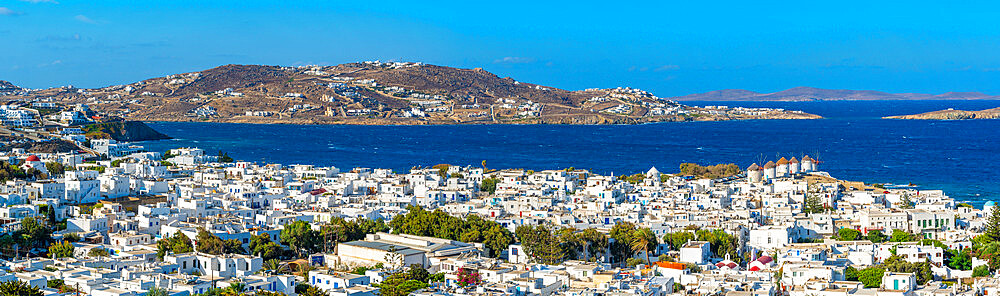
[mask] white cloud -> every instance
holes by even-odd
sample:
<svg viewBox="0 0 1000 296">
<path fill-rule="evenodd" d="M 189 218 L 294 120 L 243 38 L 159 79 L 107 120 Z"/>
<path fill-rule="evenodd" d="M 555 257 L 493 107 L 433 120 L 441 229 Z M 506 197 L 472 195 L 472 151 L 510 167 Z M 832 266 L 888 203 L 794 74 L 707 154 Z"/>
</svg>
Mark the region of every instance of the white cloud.
<svg viewBox="0 0 1000 296">
<path fill-rule="evenodd" d="M 53 66 L 61 64 L 63 62 L 60 60 L 55 60 L 49 63 L 46 63 L 38 65 L 39 68 L 44 67 Z"/>
<path fill-rule="evenodd" d="M 77 20 L 86 23 L 93 24 L 97 24 L 97 21 L 94 20 L 89 18 L 89 17 L 82 15 L 78 15 L 74 17 Z"/>
<path fill-rule="evenodd" d="M 7 16 L 13 16 L 22 15 L 23 13 L 16 11 L 10 9 L 6 7 L 0 7 L 0 15 Z"/>
<path fill-rule="evenodd" d="M 652 71 L 657 72 L 667 71 L 671 70 L 675 70 L 679 69 L 679 65 L 665 65 L 655 68 L 653 68 Z M 643 67 L 633 66 L 628 69 L 629 72 L 642 72 L 651 71 L 650 67 Z"/>
<path fill-rule="evenodd" d="M 679 69 L 679 66 L 677 65 L 665 65 L 655 69 L 654 71 L 658 72 L 670 70 L 674 70 Z"/>
<path fill-rule="evenodd" d="M 498 59 L 493 62 L 498 64 L 502 63 L 509 64 L 522 64 L 533 63 L 537 60 L 536 59 L 527 57 L 503 57 L 505 58 Z"/>
<path fill-rule="evenodd" d="M 23 2 L 36 3 L 47 3 L 58 4 L 60 3 L 54 0 L 19 0 Z"/>
</svg>

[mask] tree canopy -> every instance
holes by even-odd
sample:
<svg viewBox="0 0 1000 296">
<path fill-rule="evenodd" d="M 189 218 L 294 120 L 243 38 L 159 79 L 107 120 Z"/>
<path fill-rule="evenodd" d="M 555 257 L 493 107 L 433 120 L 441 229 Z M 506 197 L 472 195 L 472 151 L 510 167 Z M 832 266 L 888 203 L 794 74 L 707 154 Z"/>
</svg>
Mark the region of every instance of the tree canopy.
<svg viewBox="0 0 1000 296">
<path fill-rule="evenodd" d="M 264 233 L 251 236 L 248 246 L 250 253 L 261 257 L 266 261 L 278 258 L 283 250 L 279 244 L 272 241 L 270 235 Z"/>
<path fill-rule="evenodd" d="M 196 238 L 197 243 L 196 248 L 198 252 L 216 255 L 227 254 L 243 254 L 245 252 L 240 241 L 235 239 L 223 240 L 219 237 L 209 232 L 203 228 L 198 228 L 198 232 Z"/>
<path fill-rule="evenodd" d="M 293 251 L 301 257 L 303 251 L 311 252 L 316 250 L 319 240 L 320 242 L 320 234 L 316 231 L 312 230 L 310 224 L 304 221 L 298 220 L 284 226 L 279 235 L 282 243 L 289 246 Z"/>
<path fill-rule="evenodd" d="M 23 281 L 19 280 L 14 280 L 0 283 L 0 296 L 42 296 L 43 292 L 38 288 L 32 287 L 27 283 Z"/>
<path fill-rule="evenodd" d="M 870 267 L 857 272 L 858 276 L 858 280 L 863 283 L 864 287 L 869 288 L 875 288 L 881 286 L 882 277 L 884 274 L 885 270 L 881 268 L 875 267 Z"/>
<path fill-rule="evenodd" d="M 559 238 L 551 228 L 543 225 L 531 226 L 533 225 L 522 225 L 517 227 L 515 233 L 525 253 L 537 261 L 546 264 L 558 264 L 562 262 L 565 254 Z"/>
<path fill-rule="evenodd" d="M 862 235 L 860 231 L 848 228 L 840 228 L 837 233 L 836 239 L 842 241 L 851 241 L 860 240 Z"/>
<path fill-rule="evenodd" d="M 58 242 L 54 243 L 50 246 L 48 250 L 49 252 L 49 256 L 53 258 L 58 258 L 73 257 L 75 248 L 73 244 L 64 240 L 63 242 Z"/>
<path fill-rule="evenodd" d="M 736 164 L 719 164 L 708 166 L 703 166 L 693 163 L 682 163 L 680 166 L 680 175 L 693 176 L 697 178 L 706 178 L 715 179 L 733 176 L 741 173 L 741 169 Z"/>
<path fill-rule="evenodd" d="M 721 257 L 728 254 L 733 262 L 741 263 L 742 259 L 738 252 L 739 247 L 738 243 L 738 239 L 734 236 L 720 229 L 710 230 L 703 230 L 705 229 L 695 232 L 699 241 L 708 241 L 713 254 Z"/>
<path fill-rule="evenodd" d="M 695 236 L 694 233 L 687 231 L 680 231 L 676 232 L 665 234 L 663 238 L 664 242 L 670 245 L 671 249 L 676 251 L 680 249 L 683 245 L 690 241 L 695 240 Z"/>
<path fill-rule="evenodd" d="M 169 253 L 178 254 L 186 253 L 194 251 L 192 241 L 179 230 L 172 236 L 161 239 L 157 243 L 157 257 L 161 259 Z"/>
<path fill-rule="evenodd" d="M 480 186 L 480 188 L 479 188 L 481 192 L 489 192 L 487 193 L 492 194 L 496 193 L 497 185 L 500 181 L 499 179 L 490 177 L 492 178 L 485 178 L 481 181 Z"/>
<path fill-rule="evenodd" d="M 443 281 L 443 277 L 435 274 L 431 274 L 422 267 L 415 264 L 410 266 L 406 272 L 399 272 L 389 276 L 379 284 L 372 285 L 378 288 L 380 296 L 403 296 L 408 295 L 414 291 L 428 287 L 428 282 L 438 282 Z"/>
<path fill-rule="evenodd" d="M 418 206 L 411 206 L 407 208 L 408 212 L 404 215 L 397 215 L 390 223 L 393 233 L 397 233 L 441 238 L 473 243 L 483 243 L 490 257 L 496 257 L 508 247 L 514 240 L 513 234 L 497 222 L 486 220 L 476 215 L 470 215 L 464 219 L 459 217 L 452 216 L 440 210 L 428 211 Z"/>
</svg>

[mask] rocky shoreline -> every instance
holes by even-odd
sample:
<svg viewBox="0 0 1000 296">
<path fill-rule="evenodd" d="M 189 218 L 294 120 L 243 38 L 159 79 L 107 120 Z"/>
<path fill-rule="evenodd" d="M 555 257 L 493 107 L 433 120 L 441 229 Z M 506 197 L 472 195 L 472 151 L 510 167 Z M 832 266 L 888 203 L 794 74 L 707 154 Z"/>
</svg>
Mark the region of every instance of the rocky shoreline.
<svg viewBox="0 0 1000 296">
<path fill-rule="evenodd" d="M 958 120 L 981 119 L 1000 119 L 1000 107 L 977 111 L 972 111 L 948 109 L 918 114 L 908 115 L 888 116 L 882 118 L 889 119 L 924 120 Z"/>
</svg>

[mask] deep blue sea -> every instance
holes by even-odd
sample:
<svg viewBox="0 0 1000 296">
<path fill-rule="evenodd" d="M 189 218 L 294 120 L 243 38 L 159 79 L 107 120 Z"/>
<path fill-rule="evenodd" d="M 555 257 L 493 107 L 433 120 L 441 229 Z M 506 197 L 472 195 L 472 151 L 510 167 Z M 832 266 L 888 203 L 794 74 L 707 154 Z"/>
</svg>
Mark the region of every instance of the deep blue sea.
<svg viewBox="0 0 1000 296">
<path fill-rule="evenodd" d="M 643 172 L 653 166 L 664 172 L 676 172 L 680 163 L 691 162 L 702 164 L 735 163 L 744 168 L 754 162 L 807 155 L 822 161 L 820 168 L 841 179 L 902 184 L 913 183 L 924 189 L 941 189 L 954 198 L 980 205 L 987 200 L 1000 200 L 1000 120 L 935 121 L 885 120 L 882 116 L 919 113 L 949 108 L 977 110 L 1000 106 L 1000 101 L 852 101 L 848 102 L 687 102 L 691 105 L 720 105 L 754 107 L 772 107 L 801 110 L 827 117 L 820 120 L 768 120 L 713 122 L 688 122 L 606 126 L 533 125 L 365 126 L 317 125 L 272 125 L 156 122 L 152 127 L 177 139 L 141 143 L 152 151 L 164 151 L 170 148 L 193 146 L 214 152 L 221 150 L 240 160 L 300 164 L 332 165 L 345 169 L 356 167 L 391 168 L 403 173 L 416 164 L 426 166 L 442 163 L 479 166 L 484 159 L 490 168 L 552 169 L 569 167 L 586 168 L 601 173 L 629 174 Z"/>
</svg>

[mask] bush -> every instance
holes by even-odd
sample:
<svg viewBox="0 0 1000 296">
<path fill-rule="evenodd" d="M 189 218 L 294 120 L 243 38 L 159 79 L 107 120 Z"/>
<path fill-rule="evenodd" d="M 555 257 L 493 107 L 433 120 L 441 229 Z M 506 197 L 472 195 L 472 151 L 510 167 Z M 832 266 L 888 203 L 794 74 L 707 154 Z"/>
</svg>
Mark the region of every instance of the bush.
<svg viewBox="0 0 1000 296">
<path fill-rule="evenodd" d="M 485 192 L 489 192 L 490 194 L 494 194 L 496 190 L 497 184 L 501 180 L 494 178 L 487 178 L 483 179 L 480 185 L 480 191 Z"/>
<path fill-rule="evenodd" d="M 975 277 L 987 277 L 991 275 L 988 265 L 981 265 L 974 268 L 972 276 Z"/>
<path fill-rule="evenodd" d="M 871 267 L 858 271 L 858 280 L 862 282 L 866 288 L 873 288 L 880 287 L 881 283 L 885 270 L 881 268 Z"/>
<path fill-rule="evenodd" d="M 640 258 L 633 258 L 635 257 L 626 259 L 626 265 L 630 267 L 633 267 L 641 264 L 645 264 L 645 260 Z"/>
<path fill-rule="evenodd" d="M 682 163 L 680 166 L 680 175 L 693 176 L 699 178 L 706 178 L 715 179 L 733 176 L 741 173 L 739 166 L 732 164 L 718 164 L 710 166 L 703 166 L 693 163 Z"/>
<path fill-rule="evenodd" d="M 860 231 L 848 228 L 842 228 L 838 231 L 836 239 L 842 241 L 852 241 L 859 240 L 862 235 Z"/>
</svg>

